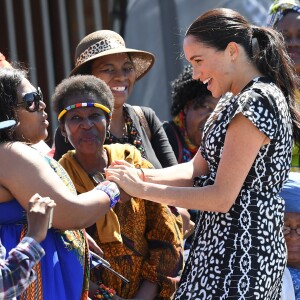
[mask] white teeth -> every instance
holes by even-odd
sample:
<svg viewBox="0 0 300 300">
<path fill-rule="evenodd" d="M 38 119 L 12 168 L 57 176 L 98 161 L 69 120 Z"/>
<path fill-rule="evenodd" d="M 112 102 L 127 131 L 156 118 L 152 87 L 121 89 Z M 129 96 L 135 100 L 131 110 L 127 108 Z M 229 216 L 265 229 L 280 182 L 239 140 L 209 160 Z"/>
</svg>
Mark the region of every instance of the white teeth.
<svg viewBox="0 0 300 300">
<path fill-rule="evenodd" d="M 203 80 L 203 84 L 207 84 L 211 78 L 207 78 L 204 82 Z"/>
<path fill-rule="evenodd" d="M 111 90 L 116 91 L 122 91 L 120 92 L 125 91 L 126 87 L 125 86 L 122 86 L 118 87 L 112 87 Z"/>
</svg>

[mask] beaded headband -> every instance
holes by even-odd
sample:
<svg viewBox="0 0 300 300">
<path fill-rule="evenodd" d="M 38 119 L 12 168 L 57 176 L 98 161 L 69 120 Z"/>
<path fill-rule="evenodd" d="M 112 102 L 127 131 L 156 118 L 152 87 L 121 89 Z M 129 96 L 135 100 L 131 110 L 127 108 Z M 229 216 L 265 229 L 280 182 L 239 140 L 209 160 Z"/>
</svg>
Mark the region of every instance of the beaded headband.
<svg viewBox="0 0 300 300">
<path fill-rule="evenodd" d="M 58 120 L 59 120 L 69 111 L 76 108 L 87 107 L 95 107 L 100 109 L 107 113 L 109 117 L 110 120 L 112 116 L 111 110 L 105 106 L 101 104 L 97 103 L 89 102 L 84 102 L 82 103 L 78 103 L 70 105 L 65 108 L 60 112 L 58 116 Z"/>
</svg>

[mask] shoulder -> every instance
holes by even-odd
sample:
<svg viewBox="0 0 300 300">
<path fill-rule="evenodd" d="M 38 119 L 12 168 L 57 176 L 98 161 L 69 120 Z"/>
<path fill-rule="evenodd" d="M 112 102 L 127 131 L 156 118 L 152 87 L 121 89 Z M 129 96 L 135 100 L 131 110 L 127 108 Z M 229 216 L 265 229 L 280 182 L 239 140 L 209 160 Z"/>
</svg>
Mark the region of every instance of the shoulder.
<svg viewBox="0 0 300 300">
<path fill-rule="evenodd" d="M 163 124 L 163 128 L 166 130 L 170 129 L 171 127 L 172 126 L 170 121 L 165 121 L 161 124 Z"/>
<path fill-rule="evenodd" d="M 168 137 L 168 138 L 173 137 L 175 137 L 177 133 L 176 125 L 172 122 L 174 121 L 164 121 L 162 124 L 163 127 Z"/>
<path fill-rule="evenodd" d="M 125 104 L 125 107 L 132 113 L 134 113 L 138 115 L 141 113 L 143 113 L 147 118 L 148 120 L 148 117 L 155 116 L 156 114 L 154 110 L 152 108 L 144 106 L 133 105 Z"/>
<path fill-rule="evenodd" d="M 43 170 L 47 164 L 40 153 L 35 149 L 23 143 L 19 142 L 14 142 L 10 143 L 4 143 L 0 145 L 0 159 L 1 163 L 0 174 L 0 182 L 4 183 L 8 181 L 19 176 L 24 176 L 24 174 L 29 174 L 33 170 Z"/>
<path fill-rule="evenodd" d="M 38 155 L 38 151 L 27 145 L 21 142 L 10 142 L 8 143 L 4 143 L 0 145 L 0 154 L 2 163 L 0 164 L 4 164 L 12 159 L 14 160 L 18 160 L 19 159 L 23 161 L 29 161 L 33 160 L 36 156 L 40 157 L 40 159 L 42 159 L 40 155 Z"/>
<path fill-rule="evenodd" d="M 253 106 L 255 103 L 260 103 L 260 105 L 263 105 L 270 108 L 278 105 L 279 101 L 284 100 L 285 100 L 285 98 L 281 90 L 277 87 L 275 83 L 266 78 L 259 78 L 257 79 L 252 81 L 247 88 L 245 88 L 243 92 L 242 91 L 240 99 L 243 103 L 243 100 L 249 102 L 249 99 L 250 100 Z"/>
</svg>

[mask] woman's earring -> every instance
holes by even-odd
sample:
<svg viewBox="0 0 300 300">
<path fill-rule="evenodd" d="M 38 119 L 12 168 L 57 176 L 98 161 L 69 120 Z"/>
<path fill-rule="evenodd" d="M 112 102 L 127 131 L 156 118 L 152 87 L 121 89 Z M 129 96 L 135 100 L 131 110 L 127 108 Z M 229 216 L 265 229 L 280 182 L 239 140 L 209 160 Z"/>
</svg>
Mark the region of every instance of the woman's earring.
<svg viewBox="0 0 300 300">
<path fill-rule="evenodd" d="M 68 139 L 66 135 L 64 138 L 65 143 L 68 143 Z"/>
<path fill-rule="evenodd" d="M 106 139 L 109 139 L 110 137 L 110 131 L 108 129 L 106 132 Z"/>
<path fill-rule="evenodd" d="M 107 141 L 110 137 L 110 125 L 107 126 L 106 135 L 106 139 Z"/>
</svg>

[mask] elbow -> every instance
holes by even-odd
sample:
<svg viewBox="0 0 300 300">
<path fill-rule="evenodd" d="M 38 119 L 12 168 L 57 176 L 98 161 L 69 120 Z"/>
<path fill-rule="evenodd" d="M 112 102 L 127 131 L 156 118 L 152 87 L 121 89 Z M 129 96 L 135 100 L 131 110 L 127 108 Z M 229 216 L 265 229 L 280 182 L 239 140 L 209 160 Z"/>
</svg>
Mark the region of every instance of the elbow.
<svg viewBox="0 0 300 300">
<path fill-rule="evenodd" d="M 61 230 L 80 230 L 88 227 L 94 224 L 95 223 L 93 219 L 92 221 L 89 219 L 77 217 L 75 218 L 71 216 L 70 218 L 61 218 L 55 222 L 54 220 L 53 223 L 53 228 Z"/>
<path fill-rule="evenodd" d="M 228 213 L 232 207 L 233 203 L 234 205 L 235 199 L 229 198 L 227 198 L 227 199 L 223 197 L 223 198 L 220 202 L 218 206 L 218 211 L 221 213 Z"/>
</svg>

